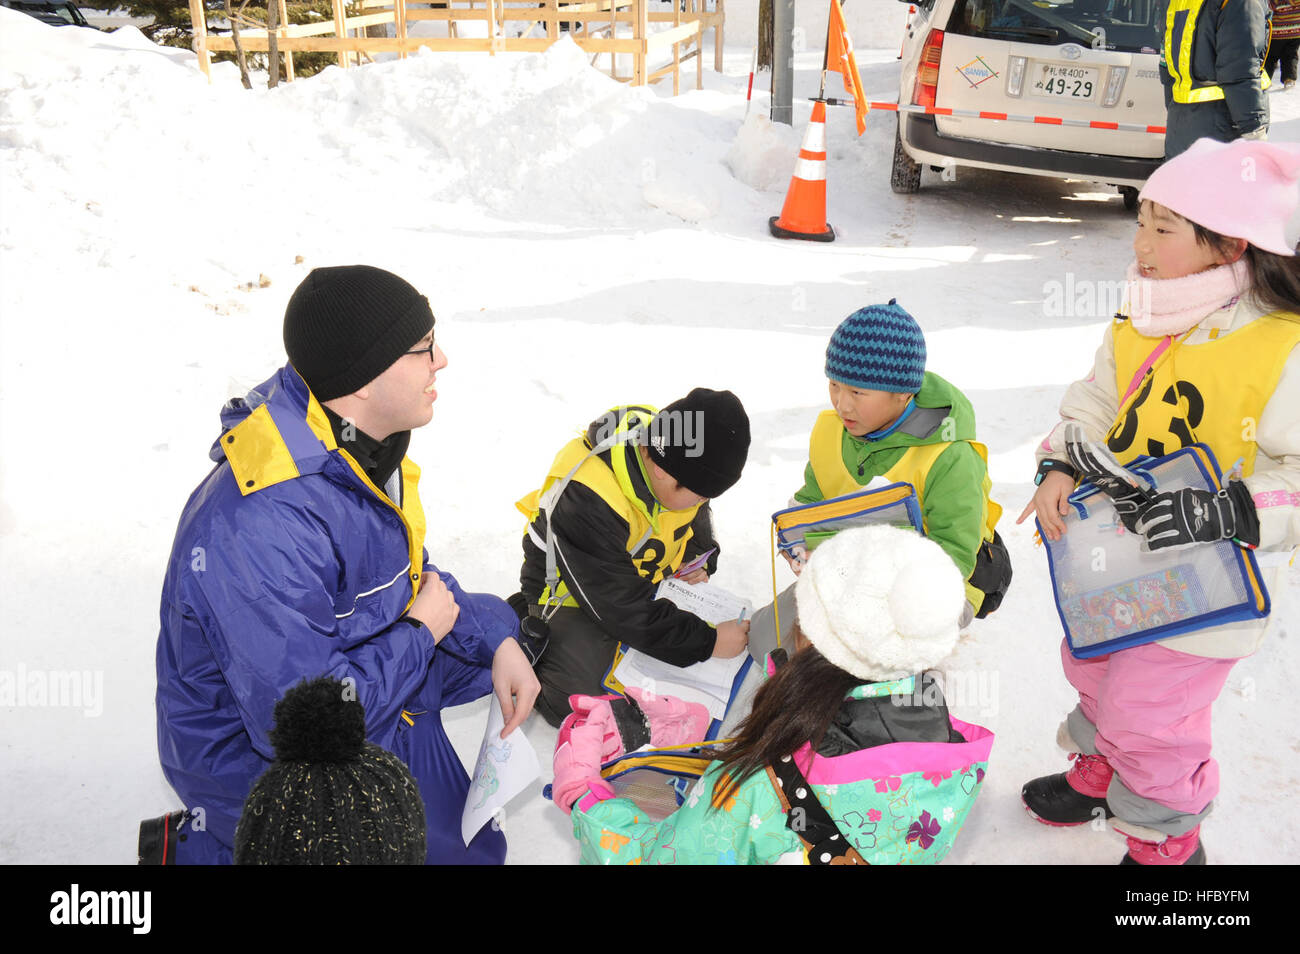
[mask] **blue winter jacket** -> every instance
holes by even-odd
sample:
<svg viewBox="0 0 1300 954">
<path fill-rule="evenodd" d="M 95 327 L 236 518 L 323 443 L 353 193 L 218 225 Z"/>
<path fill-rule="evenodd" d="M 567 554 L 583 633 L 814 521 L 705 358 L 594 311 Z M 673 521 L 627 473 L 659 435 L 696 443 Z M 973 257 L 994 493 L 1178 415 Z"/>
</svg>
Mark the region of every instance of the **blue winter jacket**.
<svg viewBox="0 0 1300 954">
<path fill-rule="evenodd" d="M 160 759 L 165 775 L 197 820 L 178 847 L 177 862 L 230 863 L 234 832 L 247 793 L 274 756 L 268 738 L 275 702 L 302 679 L 323 675 L 353 681 L 366 713 L 368 738 L 406 761 L 425 801 L 429 863 L 501 863 L 505 854 L 504 835 L 488 825 L 465 847 L 459 824 L 470 781 L 441 724 L 439 710 L 481 697 L 492 690 L 490 668 L 495 649 L 518 629 L 515 613 L 496 596 L 464 593 L 452 577 L 430 565 L 423 546 L 425 523 L 417 492 L 418 468 L 407 458 L 382 493 L 337 444 L 322 408 L 290 365 L 242 399 L 234 399 L 221 411 L 222 431 L 210 455 L 218 463 L 190 498 L 179 523 L 162 595 L 157 662 L 157 710 Z M 455 626 L 437 646 L 426 626 L 403 618 L 424 569 L 439 573 L 461 609 Z"/>
</svg>

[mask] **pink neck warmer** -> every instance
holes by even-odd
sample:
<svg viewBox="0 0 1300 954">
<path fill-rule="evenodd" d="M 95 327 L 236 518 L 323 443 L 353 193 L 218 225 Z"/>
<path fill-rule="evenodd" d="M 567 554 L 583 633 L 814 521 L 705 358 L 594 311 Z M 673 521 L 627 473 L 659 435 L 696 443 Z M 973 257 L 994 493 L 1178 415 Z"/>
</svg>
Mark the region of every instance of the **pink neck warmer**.
<svg viewBox="0 0 1300 954">
<path fill-rule="evenodd" d="M 1249 288 L 1249 268 L 1243 258 L 1227 266 L 1217 266 L 1195 274 L 1173 279 L 1149 279 L 1141 277 L 1136 261 L 1129 264 L 1126 275 L 1127 312 L 1135 330 L 1147 337 L 1160 337 L 1180 334 L 1194 327 L 1209 315 L 1234 303 Z"/>
</svg>

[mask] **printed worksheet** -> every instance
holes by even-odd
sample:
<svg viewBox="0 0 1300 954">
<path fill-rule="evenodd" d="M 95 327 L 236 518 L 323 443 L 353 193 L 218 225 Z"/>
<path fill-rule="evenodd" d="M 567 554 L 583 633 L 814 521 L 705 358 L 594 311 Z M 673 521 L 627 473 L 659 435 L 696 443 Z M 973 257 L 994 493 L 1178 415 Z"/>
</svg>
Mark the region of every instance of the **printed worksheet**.
<svg viewBox="0 0 1300 954">
<path fill-rule="evenodd" d="M 751 617 L 754 609 L 751 603 L 712 583 L 688 584 L 674 578 L 667 578 L 661 582 L 656 592 L 656 599 L 667 599 L 675 605 L 715 625 L 730 620 L 742 620 Z"/>
</svg>

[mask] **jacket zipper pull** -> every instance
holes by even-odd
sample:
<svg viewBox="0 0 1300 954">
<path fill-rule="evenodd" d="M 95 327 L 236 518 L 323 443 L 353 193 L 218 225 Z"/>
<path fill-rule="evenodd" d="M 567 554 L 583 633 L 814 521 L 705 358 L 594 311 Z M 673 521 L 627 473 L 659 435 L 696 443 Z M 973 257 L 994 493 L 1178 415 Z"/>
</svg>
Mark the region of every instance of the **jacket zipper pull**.
<svg viewBox="0 0 1300 954">
<path fill-rule="evenodd" d="M 858 470 L 857 473 L 859 477 L 865 476 L 864 464 L 860 463 L 858 466 Z"/>
</svg>

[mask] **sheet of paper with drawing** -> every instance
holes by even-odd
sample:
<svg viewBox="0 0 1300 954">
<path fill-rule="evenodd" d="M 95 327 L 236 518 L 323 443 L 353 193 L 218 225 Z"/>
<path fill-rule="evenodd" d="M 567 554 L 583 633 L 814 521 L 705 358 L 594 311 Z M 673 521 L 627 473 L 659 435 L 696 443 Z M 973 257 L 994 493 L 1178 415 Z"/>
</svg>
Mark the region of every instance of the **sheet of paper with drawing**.
<svg viewBox="0 0 1300 954">
<path fill-rule="evenodd" d="M 485 733 L 472 775 L 470 788 L 462 816 L 462 838 L 467 845 L 485 824 L 489 822 L 513 797 L 526 788 L 541 774 L 537 755 L 521 729 L 517 728 L 504 740 L 499 737 L 505 723 L 499 700 L 493 695 L 491 699 Z"/>
</svg>

